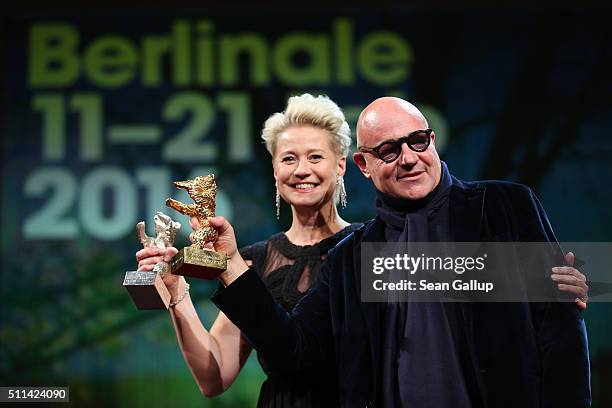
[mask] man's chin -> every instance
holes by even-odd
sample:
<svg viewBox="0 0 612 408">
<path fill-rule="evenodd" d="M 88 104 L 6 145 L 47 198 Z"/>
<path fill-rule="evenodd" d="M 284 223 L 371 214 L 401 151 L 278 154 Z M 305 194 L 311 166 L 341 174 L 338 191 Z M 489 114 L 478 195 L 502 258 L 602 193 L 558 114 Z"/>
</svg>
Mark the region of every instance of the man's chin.
<svg viewBox="0 0 612 408">
<path fill-rule="evenodd" d="M 395 196 L 400 199 L 412 201 L 416 201 L 424 198 L 428 195 L 430 191 L 425 188 L 412 188 L 409 190 L 403 190 L 398 192 Z"/>
</svg>

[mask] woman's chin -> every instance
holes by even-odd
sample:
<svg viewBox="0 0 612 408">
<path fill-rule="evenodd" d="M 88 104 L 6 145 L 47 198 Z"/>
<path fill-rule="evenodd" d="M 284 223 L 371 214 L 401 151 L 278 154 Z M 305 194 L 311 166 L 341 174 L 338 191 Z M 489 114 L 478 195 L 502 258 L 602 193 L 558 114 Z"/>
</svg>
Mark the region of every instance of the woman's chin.
<svg viewBox="0 0 612 408">
<path fill-rule="evenodd" d="M 300 199 L 292 201 L 291 205 L 297 209 L 308 209 L 318 207 L 320 206 L 320 201 L 315 200 Z"/>
<path fill-rule="evenodd" d="M 312 195 L 309 196 L 305 195 L 294 197 L 293 196 L 290 204 L 297 209 L 310 209 L 323 207 L 327 202 L 333 200 L 327 200 L 323 197 Z"/>
</svg>

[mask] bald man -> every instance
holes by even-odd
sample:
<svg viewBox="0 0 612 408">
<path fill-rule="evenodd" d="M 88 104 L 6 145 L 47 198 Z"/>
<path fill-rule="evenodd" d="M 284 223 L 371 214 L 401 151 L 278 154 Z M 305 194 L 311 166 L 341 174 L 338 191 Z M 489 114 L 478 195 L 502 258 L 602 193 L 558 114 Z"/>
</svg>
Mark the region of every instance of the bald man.
<svg viewBox="0 0 612 408">
<path fill-rule="evenodd" d="M 213 301 L 239 327 L 255 348 L 273 364 L 288 370 L 302 369 L 321 359 L 336 358 L 342 407 L 413 407 L 590 407 L 590 375 L 585 325 L 579 310 L 571 303 L 481 303 L 405 302 L 367 303 L 361 301 L 361 244 L 365 242 L 485 242 L 490 241 L 557 242 L 542 207 L 529 187 L 507 182 L 464 182 L 453 177 L 435 149 L 435 134 L 420 111 L 403 99 L 384 97 L 376 100 L 361 113 L 357 127 L 358 151 L 352 156 L 364 176 L 372 181 L 377 191 L 376 218 L 338 244 L 329 254 L 320 281 L 289 314 L 274 302 L 256 273 L 248 269 L 237 252 L 232 227 L 220 218 L 210 221 L 221 233 L 216 249 L 226 251 L 230 257 L 228 270 L 219 277 L 224 287 L 213 296 Z"/>
</svg>

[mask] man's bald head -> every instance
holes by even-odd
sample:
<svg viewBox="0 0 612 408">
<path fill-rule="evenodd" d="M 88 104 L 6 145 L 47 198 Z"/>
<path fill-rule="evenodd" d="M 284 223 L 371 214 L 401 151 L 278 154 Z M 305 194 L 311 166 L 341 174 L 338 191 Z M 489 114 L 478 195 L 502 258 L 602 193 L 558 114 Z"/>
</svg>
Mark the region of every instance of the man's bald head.
<svg viewBox="0 0 612 408">
<path fill-rule="evenodd" d="M 396 121 L 403 121 L 407 120 L 414 121 L 420 128 L 424 129 L 428 128 L 428 123 L 424 116 L 414 105 L 407 101 L 396 97 L 381 97 L 369 104 L 361 113 L 358 120 L 356 132 L 358 146 L 368 145 L 365 139 L 369 139 L 370 134 L 380 134 L 386 130 L 389 126 L 393 126 Z"/>
<path fill-rule="evenodd" d="M 417 152 L 409 148 L 408 144 L 404 142 L 400 145 L 401 151 L 396 160 L 389 162 L 383 161 L 375 151 L 356 151 L 353 156 L 355 162 L 366 177 L 371 179 L 378 191 L 393 197 L 409 200 L 418 200 L 427 196 L 439 182 L 441 174 L 441 163 L 435 148 L 435 133 L 430 131 L 431 141 L 426 150 Z M 412 104 L 402 99 L 394 97 L 384 97 L 375 100 L 361 112 L 357 125 L 357 143 L 359 147 L 374 148 L 384 142 L 397 140 L 417 131 L 424 131 L 428 129 L 427 121 L 421 112 Z"/>
</svg>

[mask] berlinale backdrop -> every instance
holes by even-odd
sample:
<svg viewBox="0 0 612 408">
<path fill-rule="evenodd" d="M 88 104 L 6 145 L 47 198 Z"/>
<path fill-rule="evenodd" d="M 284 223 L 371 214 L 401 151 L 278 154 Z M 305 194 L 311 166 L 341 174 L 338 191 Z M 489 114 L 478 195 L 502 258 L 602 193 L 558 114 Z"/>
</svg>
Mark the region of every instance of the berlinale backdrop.
<svg viewBox="0 0 612 408">
<path fill-rule="evenodd" d="M 253 356 L 230 391 L 214 399 L 203 398 L 180 354 L 167 311 L 137 311 L 122 284 L 125 271 L 136 269 L 134 254 L 141 246 L 135 235 L 135 223 L 144 219 L 151 228 L 154 211 L 163 210 L 184 224 L 176 246 L 187 245 L 188 219 L 163 206 L 166 196 L 189 202 L 188 196 L 173 189 L 171 181 L 214 172 L 219 183 L 218 214 L 228 217 L 236 228 L 240 246 L 251 243 L 288 227 L 291 211 L 283 205 L 280 222 L 275 220 L 274 186 L 269 155 L 259 140 L 262 124 L 269 114 L 283 109 L 288 96 L 305 92 L 327 94 L 343 108 L 353 129 L 359 111 L 376 97 L 397 94 L 415 103 L 430 120 L 441 156 L 458 177 L 466 179 L 503 179 L 526 183 L 538 193 L 560 241 L 612 241 L 612 160 L 612 59 L 610 13 L 593 10 L 434 9 L 401 7 L 347 6 L 341 8 L 249 6 L 228 8 L 180 7 L 122 7 L 118 5 L 94 8 L 31 8 L 12 13 L 3 23 L 2 106 L 2 269 L 0 295 L 0 385 L 69 385 L 71 402 L 107 406 L 254 406 L 263 374 Z M 612 359 L 611 304 L 592 302 L 584 314 L 588 327 L 593 379 L 594 406 L 612 406 Z M 349 205 L 340 214 L 351 222 L 372 218 L 374 191 L 351 163 L 346 178 Z M 218 312 L 208 299 L 217 283 L 191 280 L 193 300 L 207 328 Z"/>
</svg>

